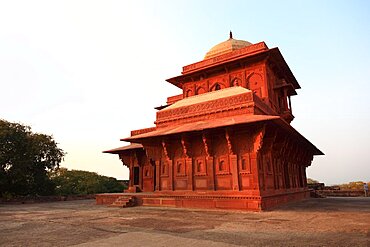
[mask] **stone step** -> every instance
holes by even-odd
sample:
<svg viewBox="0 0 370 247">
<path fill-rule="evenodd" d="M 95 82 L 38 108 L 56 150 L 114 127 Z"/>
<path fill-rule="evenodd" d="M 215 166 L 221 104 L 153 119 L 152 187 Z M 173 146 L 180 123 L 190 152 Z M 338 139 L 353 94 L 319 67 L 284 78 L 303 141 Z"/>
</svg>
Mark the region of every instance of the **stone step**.
<svg viewBox="0 0 370 247">
<path fill-rule="evenodd" d="M 135 198 L 132 196 L 120 196 L 110 205 L 108 206 L 113 207 L 130 207 L 135 206 Z"/>
</svg>

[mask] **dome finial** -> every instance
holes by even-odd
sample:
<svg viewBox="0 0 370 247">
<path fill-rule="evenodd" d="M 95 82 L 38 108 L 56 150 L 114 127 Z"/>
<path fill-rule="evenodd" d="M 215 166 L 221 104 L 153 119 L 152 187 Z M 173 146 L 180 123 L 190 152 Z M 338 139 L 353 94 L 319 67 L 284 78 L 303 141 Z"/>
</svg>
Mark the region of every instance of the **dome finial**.
<svg viewBox="0 0 370 247">
<path fill-rule="evenodd" d="M 229 33 L 229 38 L 232 39 L 233 39 L 232 33 L 231 29 Z"/>
</svg>

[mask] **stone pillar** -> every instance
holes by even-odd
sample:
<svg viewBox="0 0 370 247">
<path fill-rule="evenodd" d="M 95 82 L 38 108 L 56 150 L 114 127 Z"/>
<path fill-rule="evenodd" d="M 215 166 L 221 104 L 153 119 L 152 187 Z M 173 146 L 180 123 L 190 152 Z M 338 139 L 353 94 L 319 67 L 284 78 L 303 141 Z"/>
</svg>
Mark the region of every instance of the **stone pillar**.
<svg viewBox="0 0 370 247">
<path fill-rule="evenodd" d="M 133 187 L 134 183 L 134 167 L 132 163 L 130 163 L 129 170 L 130 174 L 129 179 L 129 188 Z"/>
<path fill-rule="evenodd" d="M 185 161 L 188 171 L 187 173 L 188 175 L 188 189 L 190 190 L 194 190 L 193 173 L 193 163 L 192 158 L 186 158 Z"/>
<path fill-rule="evenodd" d="M 232 184 L 233 190 L 239 190 L 240 186 L 239 188 L 238 167 L 238 162 L 237 155 L 233 154 L 230 154 L 229 156 L 231 172 L 232 174 Z"/>
<path fill-rule="evenodd" d="M 212 157 L 208 157 L 207 159 L 207 163 L 208 173 L 210 180 L 209 178 L 209 182 L 208 184 L 209 190 L 215 190 L 215 180 L 214 163 L 214 158 Z"/>
<path fill-rule="evenodd" d="M 155 173 L 156 179 L 155 191 L 160 191 L 160 167 L 161 169 L 160 165 L 160 161 L 158 160 L 159 161 L 155 161 L 156 171 L 156 175 Z"/>
<path fill-rule="evenodd" d="M 259 176 L 258 178 L 259 173 L 257 159 L 257 155 L 256 153 L 252 153 L 251 152 L 250 157 L 251 173 L 253 174 L 253 178 L 254 182 L 253 185 L 253 189 L 259 190 Z"/>
<path fill-rule="evenodd" d="M 172 160 L 168 159 L 167 160 L 168 167 L 169 171 L 168 169 L 169 181 L 168 190 L 173 190 L 174 186 L 173 187 L 174 179 L 174 172 L 173 167 L 174 165 Z"/>
<path fill-rule="evenodd" d="M 140 166 L 139 164 L 139 183 L 140 189 L 142 192 L 143 188 L 143 169 L 144 171 L 143 167 L 144 167 L 142 163 Z"/>
<path fill-rule="evenodd" d="M 307 182 L 306 171 L 306 167 L 304 166 L 302 166 L 303 180 L 303 187 L 307 188 L 305 187 L 307 187 Z"/>
</svg>

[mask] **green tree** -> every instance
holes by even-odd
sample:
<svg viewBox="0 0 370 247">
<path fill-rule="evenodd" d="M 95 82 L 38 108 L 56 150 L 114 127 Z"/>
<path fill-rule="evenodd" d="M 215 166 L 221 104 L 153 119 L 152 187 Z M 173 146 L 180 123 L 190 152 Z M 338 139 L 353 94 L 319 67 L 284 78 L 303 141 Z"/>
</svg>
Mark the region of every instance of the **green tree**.
<svg viewBox="0 0 370 247">
<path fill-rule="evenodd" d="M 62 149 L 58 148 L 52 136 L 32 132 L 30 127 L 17 123 L 13 123 L 0 119 L 0 196 L 5 194 L 16 195 L 48 195 L 53 193 L 54 186 L 48 176 L 47 172 L 57 169 L 65 154 Z"/>
<path fill-rule="evenodd" d="M 120 183 L 115 178 L 98 175 L 97 173 L 85 171 L 77 170 L 68 170 L 65 168 L 59 168 L 59 169 L 50 173 L 50 177 L 55 185 L 55 193 L 59 195 L 81 195 L 101 193 L 112 192 L 121 192 L 124 190 L 124 186 Z"/>
</svg>

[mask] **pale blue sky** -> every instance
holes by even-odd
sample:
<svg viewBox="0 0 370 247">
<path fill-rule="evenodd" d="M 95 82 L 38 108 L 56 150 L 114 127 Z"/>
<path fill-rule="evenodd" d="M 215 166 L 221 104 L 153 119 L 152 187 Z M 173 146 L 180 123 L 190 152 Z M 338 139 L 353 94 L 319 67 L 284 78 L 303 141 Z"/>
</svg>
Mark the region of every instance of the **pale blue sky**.
<svg viewBox="0 0 370 247">
<path fill-rule="evenodd" d="M 233 30 L 234 38 L 256 43 L 264 40 L 270 48 L 278 46 L 302 88 L 292 100 L 295 118 L 293 126 L 324 152 L 325 156 L 315 158 L 308 172 L 308 176 L 330 184 L 359 180 L 370 180 L 370 150 L 368 146 L 370 139 L 370 100 L 368 96 L 370 89 L 370 1 L 174 1 L 4 1 L 0 1 L 0 118 L 31 125 L 35 131 L 52 134 L 68 154 L 62 165 L 69 168 L 88 170 L 119 178 L 128 178 L 127 171 L 116 156 L 100 153 L 104 150 L 124 145 L 119 139 L 129 136 L 130 130 L 152 126 L 155 119 L 154 107 L 165 103 L 167 96 L 178 94 L 179 90 L 164 80 L 180 74 L 182 66 L 199 61 L 212 46 L 227 39 L 229 30 Z"/>
</svg>

